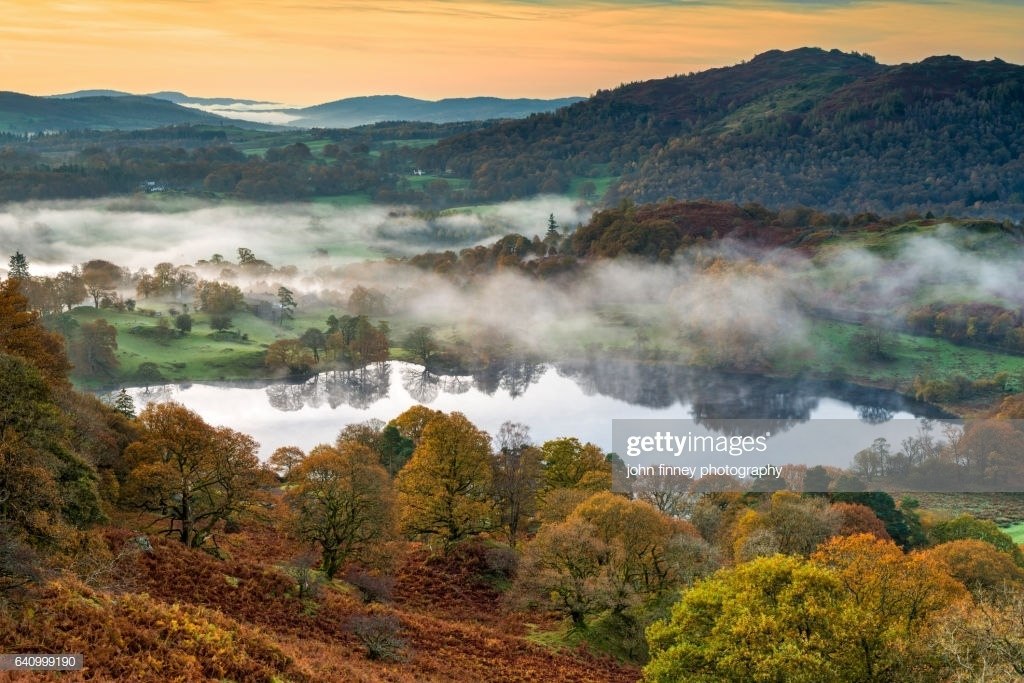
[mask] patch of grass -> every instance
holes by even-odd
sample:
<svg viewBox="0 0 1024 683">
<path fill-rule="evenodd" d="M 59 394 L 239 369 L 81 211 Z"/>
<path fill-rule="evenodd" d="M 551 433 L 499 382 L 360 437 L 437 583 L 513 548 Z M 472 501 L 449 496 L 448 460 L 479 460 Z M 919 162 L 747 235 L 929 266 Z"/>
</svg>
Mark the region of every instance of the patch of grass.
<svg viewBox="0 0 1024 683">
<path fill-rule="evenodd" d="M 296 335 L 293 331 L 283 329 L 247 313 L 232 314 L 233 328 L 238 337 L 230 338 L 226 335 L 210 336 L 213 331 L 208 324 L 209 316 L 201 313 L 193 313 L 193 328 L 190 333 L 162 342 L 131 332 L 131 328 L 155 326 L 161 318 L 168 318 L 167 305 L 151 304 L 147 302 L 143 306 L 161 311 L 162 317 L 152 317 L 136 312 L 130 313 L 84 307 L 76 308 L 71 314 L 80 323 L 102 318 L 117 329 L 117 357 L 121 365 L 118 374 L 111 378 L 79 379 L 79 385 L 115 384 L 126 385 L 139 384 L 138 371 L 139 365 L 146 362 L 155 363 L 166 381 L 195 381 L 251 378 L 262 375 L 265 347 L 277 339 Z"/>
<path fill-rule="evenodd" d="M 569 195 L 574 198 L 582 197 L 582 186 L 588 182 L 593 182 L 595 189 L 593 196 L 589 199 L 600 199 L 607 191 L 610 186 L 619 180 L 620 176 L 614 175 L 605 175 L 607 176 L 589 177 L 584 177 L 580 176 L 576 177 L 571 181 L 569 189 Z M 585 200 L 589 197 L 583 197 Z"/>
<path fill-rule="evenodd" d="M 1013 539 L 1014 543 L 1019 545 L 1024 544 L 1024 522 L 1023 522 L 1001 529 Z"/>
<path fill-rule="evenodd" d="M 354 193 L 353 194 L 322 196 L 314 197 L 311 201 L 316 204 L 322 204 L 329 205 L 340 208 L 351 208 L 367 206 L 373 203 L 369 194 L 363 193 Z"/>
<path fill-rule="evenodd" d="M 461 189 L 466 187 L 470 184 L 468 179 L 434 175 L 427 174 L 425 175 L 406 175 L 405 177 L 408 181 L 411 187 L 415 189 L 421 189 L 433 180 L 442 180 L 446 182 L 451 189 Z"/>
<path fill-rule="evenodd" d="M 891 334 L 890 361 L 863 360 L 855 347 L 854 338 L 861 329 L 860 325 L 835 321 L 811 320 L 808 338 L 813 355 L 804 361 L 806 367 L 789 367 L 780 369 L 797 372 L 802 369 L 821 376 L 834 376 L 904 389 L 911 385 L 915 376 L 920 375 L 937 379 L 947 379 L 958 373 L 972 379 L 988 378 L 1004 371 L 1014 378 L 1024 372 L 1024 359 L 1017 356 L 957 345 L 942 339 L 915 336 L 899 333 Z"/>
</svg>

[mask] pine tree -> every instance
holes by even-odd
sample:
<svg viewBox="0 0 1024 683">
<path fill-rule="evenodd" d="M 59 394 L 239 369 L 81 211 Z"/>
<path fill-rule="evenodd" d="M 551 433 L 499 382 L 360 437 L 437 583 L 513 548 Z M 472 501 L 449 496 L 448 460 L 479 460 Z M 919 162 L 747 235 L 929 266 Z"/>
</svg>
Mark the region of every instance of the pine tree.
<svg viewBox="0 0 1024 683">
<path fill-rule="evenodd" d="M 14 255 L 10 257 L 9 264 L 9 271 L 8 276 L 12 279 L 29 279 L 28 260 L 20 251 L 16 251 Z"/>
<path fill-rule="evenodd" d="M 556 239 L 560 237 L 559 226 L 553 215 L 553 213 L 549 214 L 548 225 L 546 236 L 546 239 Z"/>
<path fill-rule="evenodd" d="M 134 419 L 136 415 L 134 402 L 131 396 L 127 392 L 125 388 L 122 388 L 114 401 L 113 405 L 114 409 L 121 413 L 130 419 Z"/>
<path fill-rule="evenodd" d="M 282 324 L 285 319 L 290 320 L 293 318 L 293 314 L 296 304 L 292 291 L 282 285 L 278 290 L 277 294 L 281 310 Z"/>
</svg>

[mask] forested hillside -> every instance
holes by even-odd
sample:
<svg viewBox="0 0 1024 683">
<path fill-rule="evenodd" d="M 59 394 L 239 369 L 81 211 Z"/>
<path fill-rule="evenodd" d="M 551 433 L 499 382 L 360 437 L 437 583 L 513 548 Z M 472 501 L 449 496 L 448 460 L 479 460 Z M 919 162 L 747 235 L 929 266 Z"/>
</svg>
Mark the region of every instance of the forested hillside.
<svg viewBox="0 0 1024 683">
<path fill-rule="evenodd" d="M 762 202 L 771 206 L 802 204 L 826 210 L 891 212 L 908 208 L 953 212 L 1021 213 L 1024 202 L 1024 68 L 1000 61 L 973 62 L 954 57 L 932 57 L 915 64 L 883 66 L 866 56 L 803 47 L 789 52 L 771 51 L 737 66 L 622 86 L 562 110 L 443 141 L 420 152 L 419 163 L 434 172 L 470 178 L 477 198 L 493 200 L 542 192 L 563 192 L 582 179 L 616 178 L 606 198 L 612 201 L 625 197 L 652 202 L 670 197 Z"/>
</svg>

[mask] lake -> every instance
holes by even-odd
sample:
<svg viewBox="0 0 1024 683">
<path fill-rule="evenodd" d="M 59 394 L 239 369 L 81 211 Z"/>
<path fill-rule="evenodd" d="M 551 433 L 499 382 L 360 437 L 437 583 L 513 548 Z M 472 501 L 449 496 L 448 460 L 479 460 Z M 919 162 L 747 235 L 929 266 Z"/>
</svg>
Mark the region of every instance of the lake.
<svg viewBox="0 0 1024 683">
<path fill-rule="evenodd" d="M 948 417 L 936 409 L 892 392 L 846 384 L 718 373 L 677 366 L 596 360 L 554 364 L 537 363 L 527 359 L 509 359 L 472 375 L 437 375 L 409 363 L 389 362 L 359 370 L 322 373 L 304 382 L 183 384 L 129 390 L 139 408 L 151 401 L 175 400 L 200 414 L 208 423 L 229 427 L 252 435 L 261 444 L 260 455 L 265 458 L 279 446 L 294 445 L 306 450 L 318 444 L 333 442 L 343 426 L 376 418 L 387 422 L 417 402 L 445 412 L 459 411 L 493 435 L 505 420 L 525 423 L 535 442 L 572 435 L 611 451 L 613 419 L 689 419 L 708 431 L 728 431 L 742 418 L 744 425 L 815 445 L 814 463 L 847 465 L 853 454 L 881 435 L 894 444 L 918 431 L 918 418 Z"/>
</svg>

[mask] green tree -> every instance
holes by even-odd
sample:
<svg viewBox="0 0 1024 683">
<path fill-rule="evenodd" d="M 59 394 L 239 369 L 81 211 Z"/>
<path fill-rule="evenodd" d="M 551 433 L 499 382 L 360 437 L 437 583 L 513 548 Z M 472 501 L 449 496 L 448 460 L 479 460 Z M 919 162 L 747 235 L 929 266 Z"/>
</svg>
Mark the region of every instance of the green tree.
<svg viewBox="0 0 1024 683">
<path fill-rule="evenodd" d="M 292 291 L 283 286 L 279 286 L 277 293 L 278 300 L 281 310 L 281 320 L 283 325 L 285 320 L 291 321 L 294 317 L 294 311 L 297 305 Z"/>
<path fill-rule="evenodd" d="M 438 345 L 434 336 L 433 330 L 428 326 L 419 326 L 409 333 L 402 342 L 402 347 L 410 353 L 412 357 L 424 366 L 429 367 L 430 363 L 438 352 Z"/>
<path fill-rule="evenodd" d="M 544 489 L 549 490 L 561 488 L 575 488 L 591 491 L 607 490 L 611 487 L 612 469 L 599 448 L 592 443 L 582 444 L 576 437 L 551 439 L 541 446 L 544 464 Z"/>
<path fill-rule="evenodd" d="M 187 333 L 191 332 L 193 320 L 190 314 L 182 313 L 175 317 L 175 325 L 176 329 L 183 333 Z"/>
<path fill-rule="evenodd" d="M 309 328 L 300 336 L 300 341 L 304 346 L 312 351 L 314 356 L 314 363 L 319 364 L 320 360 L 319 351 L 325 348 L 326 338 L 323 332 L 316 328 Z"/>
<path fill-rule="evenodd" d="M 559 226 L 552 213 L 549 216 L 545 238 L 545 241 L 556 240 L 560 239 Z"/>
<path fill-rule="evenodd" d="M 936 543 L 947 543 L 958 540 L 971 539 L 982 541 L 1009 555 L 1018 566 L 1024 567 L 1024 554 L 1019 547 L 1010 536 L 1000 529 L 996 523 L 990 520 L 977 519 L 970 515 L 964 514 L 953 519 L 935 524 L 930 531 L 930 535 Z"/>
<path fill-rule="evenodd" d="M 426 423 L 411 458 L 395 479 L 399 495 L 400 527 L 408 535 L 440 540 L 446 550 L 454 543 L 492 528 L 494 512 L 490 497 L 492 480 L 490 440 L 486 433 L 478 429 L 460 412 L 435 417 Z"/>
<path fill-rule="evenodd" d="M 122 387 L 114 401 L 113 405 L 114 409 L 129 419 L 134 419 L 136 415 L 134 402 L 131 396 L 127 393 L 126 389 Z"/>
<path fill-rule="evenodd" d="M 809 683 L 858 680 L 847 675 L 849 652 L 845 631 L 852 615 L 843 611 L 846 595 L 839 577 L 833 571 L 793 557 L 777 556 L 759 558 L 731 569 L 724 569 L 685 592 L 681 600 L 672 609 L 670 619 L 653 624 L 647 632 L 651 658 L 644 670 L 645 680 L 654 683 L 780 681 Z"/>
<path fill-rule="evenodd" d="M 288 489 L 287 499 L 296 515 L 296 526 L 299 537 L 320 547 L 324 574 L 332 578 L 347 560 L 354 556 L 365 557 L 369 550 L 387 539 L 392 530 L 394 521 L 394 496 L 388 474 L 379 463 L 376 455 L 368 447 L 355 443 L 343 443 L 338 448 L 318 446 L 294 468 L 290 480 L 294 485 Z"/>
</svg>

